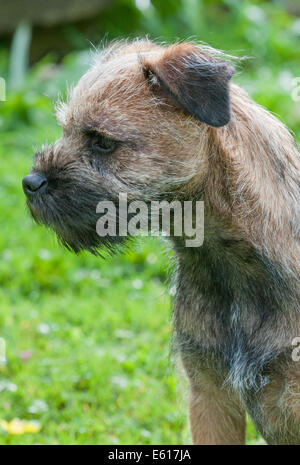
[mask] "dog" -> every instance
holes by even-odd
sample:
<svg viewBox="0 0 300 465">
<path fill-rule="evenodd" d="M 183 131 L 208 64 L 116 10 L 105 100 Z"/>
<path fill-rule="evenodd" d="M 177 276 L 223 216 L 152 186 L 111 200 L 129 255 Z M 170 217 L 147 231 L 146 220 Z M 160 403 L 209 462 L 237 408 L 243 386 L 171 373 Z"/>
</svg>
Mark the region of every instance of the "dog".
<svg viewBox="0 0 300 465">
<path fill-rule="evenodd" d="M 186 247 L 184 238 L 170 234 L 176 258 L 176 293 L 173 312 L 174 347 L 182 362 L 190 384 L 190 420 L 193 443 L 198 444 L 245 444 L 245 411 L 249 413 L 256 427 L 268 444 L 300 444 L 300 363 L 293 355 L 294 345 L 300 335 L 300 181 L 300 156 L 293 137 L 279 120 L 253 101 L 232 79 L 235 70 L 234 61 L 221 52 L 188 42 L 164 46 L 145 40 L 112 44 L 96 57 L 94 64 L 71 91 L 67 103 L 58 104 L 56 114 L 64 135 L 52 145 L 45 146 L 36 155 L 32 172 L 22 180 L 32 218 L 54 230 L 62 244 L 76 253 L 82 250 L 98 253 L 103 246 L 114 252 L 127 239 L 122 234 L 100 237 L 96 230 L 98 201 L 109 201 L 117 206 L 119 193 L 126 193 L 129 201 L 203 201 L 205 206 L 204 241 L 200 247 Z"/>
</svg>

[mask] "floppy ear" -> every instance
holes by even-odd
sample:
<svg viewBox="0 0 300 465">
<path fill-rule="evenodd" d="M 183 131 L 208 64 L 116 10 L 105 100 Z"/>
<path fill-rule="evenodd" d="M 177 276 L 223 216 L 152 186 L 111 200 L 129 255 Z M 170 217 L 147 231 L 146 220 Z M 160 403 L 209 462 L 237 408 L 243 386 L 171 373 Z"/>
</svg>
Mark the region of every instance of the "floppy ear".
<svg viewBox="0 0 300 465">
<path fill-rule="evenodd" d="M 230 63 L 218 59 L 209 55 L 194 45 L 189 43 L 169 46 L 162 54 L 157 56 L 153 55 L 144 59 L 144 74 L 152 87 L 171 99 L 174 103 L 199 120 L 211 126 L 218 127 L 226 125 L 230 120 L 229 80 L 234 73 L 234 69 Z"/>
</svg>

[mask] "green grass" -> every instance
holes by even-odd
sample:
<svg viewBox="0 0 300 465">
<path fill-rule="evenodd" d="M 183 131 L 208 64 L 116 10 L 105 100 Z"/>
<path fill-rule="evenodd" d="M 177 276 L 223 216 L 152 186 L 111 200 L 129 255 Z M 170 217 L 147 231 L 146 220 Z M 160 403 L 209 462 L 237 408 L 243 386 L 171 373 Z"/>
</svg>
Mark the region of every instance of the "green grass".
<svg viewBox="0 0 300 465">
<path fill-rule="evenodd" d="M 0 430 L 0 444 L 189 444 L 190 436 L 187 424 L 187 387 L 170 360 L 171 314 L 171 298 L 168 293 L 167 274 L 170 253 L 160 241 L 148 238 L 138 240 L 126 254 L 104 260 L 85 254 L 76 256 L 59 247 L 52 233 L 34 224 L 26 210 L 20 179 L 29 171 L 34 147 L 53 140 L 61 134 L 52 115 L 51 100 L 65 88 L 65 82 L 74 80 L 86 69 L 86 53 L 75 53 L 66 57 L 61 66 L 54 66 L 52 57 L 48 57 L 34 67 L 21 91 L 8 94 L 7 103 L 0 102 L 0 219 L 0 337 L 5 338 L 7 349 L 7 364 L 0 367 L 0 419 L 9 421 L 15 418 L 40 421 L 41 431 L 33 434 L 13 435 Z M 232 5 L 230 16 L 213 2 L 196 23 L 190 14 L 190 28 L 181 20 L 169 21 L 145 14 L 141 28 L 144 32 L 159 31 L 161 37 L 175 36 L 177 22 L 186 36 L 196 30 L 203 31 L 196 37 L 235 53 L 254 55 L 255 59 L 245 64 L 242 74 L 236 78 L 258 101 L 280 116 L 300 137 L 300 104 L 291 100 L 291 78 L 300 75 L 299 40 L 292 32 L 293 18 L 265 2 L 259 22 L 250 17 L 260 12 L 249 8 L 249 2 L 240 2 L 240 9 Z M 247 439 L 249 444 L 262 441 L 248 420 Z M 7 68 L 7 52 L 0 49 L 0 75 L 5 76 Z M 211 24 L 219 24 L 211 35 Z"/>
</svg>

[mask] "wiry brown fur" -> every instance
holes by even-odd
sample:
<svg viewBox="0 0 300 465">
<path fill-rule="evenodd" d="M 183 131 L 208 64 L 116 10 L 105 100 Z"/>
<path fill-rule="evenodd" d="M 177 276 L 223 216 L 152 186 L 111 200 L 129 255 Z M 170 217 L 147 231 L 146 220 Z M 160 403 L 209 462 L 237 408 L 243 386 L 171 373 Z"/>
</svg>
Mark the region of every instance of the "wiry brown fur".
<svg viewBox="0 0 300 465">
<path fill-rule="evenodd" d="M 95 60 L 95 64 L 71 92 L 67 103 L 58 105 L 57 114 L 64 135 L 53 146 L 45 147 L 36 157 L 34 172 L 44 173 L 48 181 L 47 190 L 28 202 L 33 216 L 54 229 L 64 244 L 76 251 L 86 249 L 96 253 L 102 245 L 113 248 L 122 238 L 102 239 L 96 235 L 96 206 L 99 201 L 107 199 L 117 202 L 119 192 L 127 192 L 129 200 L 175 199 L 184 200 L 205 200 L 205 239 L 202 247 L 189 249 L 184 246 L 184 238 L 172 237 L 177 259 L 177 293 L 174 305 L 174 346 L 179 351 L 191 385 L 191 422 L 193 439 L 197 443 L 244 443 L 245 408 L 249 411 L 257 427 L 269 443 L 286 444 L 300 444 L 300 362 L 291 361 L 292 339 L 300 335 L 300 222 L 299 218 L 300 190 L 299 182 L 300 156 L 292 136 L 281 122 L 253 101 L 235 84 L 229 83 L 234 70 L 228 59 L 219 52 L 187 43 L 164 47 L 145 41 L 114 44 Z M 100 157 L 91 149 L 90 134 L 95 132 L 120 141 L 113 155 Z"/>
</svg>

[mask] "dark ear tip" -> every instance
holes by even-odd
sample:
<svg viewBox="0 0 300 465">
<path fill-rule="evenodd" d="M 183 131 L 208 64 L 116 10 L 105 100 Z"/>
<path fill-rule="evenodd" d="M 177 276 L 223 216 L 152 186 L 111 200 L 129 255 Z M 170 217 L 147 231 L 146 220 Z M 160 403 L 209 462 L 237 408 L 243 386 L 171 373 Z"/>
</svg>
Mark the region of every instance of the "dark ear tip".
<svg viewBox="0 0 300 465">
<path fill-rule="evenodd" d="M 229 123 L 231 119 L 231 115 L 230 112 L 216 112 L 215 114 L 211 114 L 203 119 L 203 115 L 194 115 L 195 117 L 209 126 L 217 128 L 225 126 Z"/>
<path fill-rule="evenodd" d="M 226 119 L 219 121 L 213 122 L 210 124 L 211 123 L 206 123 L 210 126 L 217 128 L 223 127 L 227 125 L 230 121 L 230 118 Z"/>
</svg>

